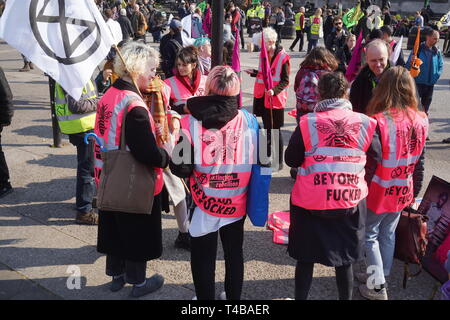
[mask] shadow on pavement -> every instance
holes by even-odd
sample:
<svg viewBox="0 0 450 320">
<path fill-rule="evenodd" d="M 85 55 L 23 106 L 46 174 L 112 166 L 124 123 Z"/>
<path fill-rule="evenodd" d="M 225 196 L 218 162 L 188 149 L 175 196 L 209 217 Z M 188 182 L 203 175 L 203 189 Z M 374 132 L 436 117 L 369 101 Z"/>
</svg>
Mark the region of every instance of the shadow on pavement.
<svg viewBox="0 0 450 320">
<path fill-rule="evenodd" d="M 77 161 L 76 156 L 75 154 L 71 155 L 60 155 L 50 154 L 45 158 L 37 160 L 30 160 L 26 162 L 29 164 L 34 164 L 34 165 L 50 167 L 65 168 L 76 169 L 77 167 Z M 75 150 L 76 150 L 74 146 L 73 145 L 69 143 L 69 147 L 71 147 Z M 75 181 L 75 176 L 74 179 Z"/>
</svg>

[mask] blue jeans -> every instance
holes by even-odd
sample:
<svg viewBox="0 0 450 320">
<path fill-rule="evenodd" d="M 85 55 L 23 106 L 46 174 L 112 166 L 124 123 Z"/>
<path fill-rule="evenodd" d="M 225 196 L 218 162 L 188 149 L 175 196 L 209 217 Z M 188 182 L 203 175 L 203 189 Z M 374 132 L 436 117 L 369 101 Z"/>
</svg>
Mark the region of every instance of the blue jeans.
<svg viewBox="0 0 450 320">
<path fill-rule="evenodd" d="M 374 284 L 380 285 L 385 283 L 385 277 L 389 276 L 393 261 L 395 245 L 395 231 L 400 218 L 400 213 L 390 213 L 376 214 L 367 209 L 366 228 L 366 237 L 365 246 L 366 262 L 368 269 L 368 274 L 371 274 L 368 281 Z"/>
<path fill-rule="evenodd" d="M 309 54 L 311 50 L 315 48 L 317 45 L 319 40 L 317 39 L 310 39 L 308 40 L 308 44 L 307 53 Z"/>
<path fill-rule="evenodd" d="M 94 160 L 93 145 L 91 141 L 88 145 L 84 143 L 84 135 L 89 132 L 74 134 L 69 135 L 69 140 L 77 149 L 77 162 L 76 197 L 76 203 L 77 211 L 84 213 L 88 212 L 92 210 L 92 202 L 95 190 L 94 180 L 93 176 L 94 170 Z"/>
</svg>

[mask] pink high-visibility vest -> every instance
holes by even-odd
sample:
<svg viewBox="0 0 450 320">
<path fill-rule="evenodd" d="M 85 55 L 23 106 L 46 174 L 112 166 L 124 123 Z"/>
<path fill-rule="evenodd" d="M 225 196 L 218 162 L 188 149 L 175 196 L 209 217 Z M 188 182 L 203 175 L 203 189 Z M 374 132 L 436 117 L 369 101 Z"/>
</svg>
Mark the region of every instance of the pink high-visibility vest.
<svg viewBox="0 0 450 320">
<path fill-rule="evenodd" d="M 375 214 L 401 212 L 406 206 L 410 204 L 413 198 L 413 172 L 423 150 L 428 131 L 428 119 L 425 113 L 411 110 L 407 114 L 396 110 L 391 110 L 390 113 L 386 112 L 374 115 L 380 129 L 382 149 L 382 162 L 377 164 L 375 175 L 369 185 L 369 194 L 367 198 L 367 208 Z"/>
<path fill-rule="evenodd" d="M 190 115 L 182 118 L 181 123 L 183 132 L 194 147 L 195 157 L 195 167 L 190 178 L 190 187 L 193 200 L 200 209 L 214 216 L 221 217 L 240 217 L 246 215 L 247 190 L 251 175 L 253 156 L 256 146 L 254 138 L 251 134 L 246 118 L 240 110 L 238 115 L 219 130 L 202 128 L 201 122 Z"/>
<path fill-rule="evenodd" d="M 322 210 L 345 209 L 354 207 L 367 196 L 368 188 L 364 178 L 365 174 L 366 152 L 370 146 L 376 127 L 376 121 L 363 114 L 354 112 L 348 109 L 341 108 L 323 112 L 311 113 L 301 116 L 299 124 L 305 147 L 305 157 L 304 161 L 298 170 L 296 181 L 291 194 L 292 204 L 310 210 Z"/>
<path fill-rule="evenodd" d="M 201 75 L 200 83 L 198 88 L 194 95 L 178 80 L 176 76 L 171 77 L 163 81 L 171 88 L 170 95 L 170 99 L 173 100 L 173 106 L 184 105 L 189 98 L 197 96 L 204 96 L 206 92 L 205 89 L 205 85 L 207 77 L 205 75 Z"/>
<path fill-rule="evenodd" d="M 264 104 L 266 108 L 281 109 L 285 107 L 287 99 L 288 93 L 288 86 L 277 95 L 273 96 L 270 104 L 269 96 L 265 94 L 265 88 L 263 79 L 261 63 L 260 63 L 254 87 L 254 97 L 257 98 L 265 97 L 265 101 Z M 278 54 L 273 61 L 271 65 L 271 70 L 274 87 L 278 85 L 281 80 L 281 76 L 282 66 L 290 60 L 290 56 L 282 49 Z"/>
<path fill-rule="evenodd" d="M 99 137 L 102 144 L 108 151 L 119 149 L 122 124 L 125 107 L 128 106 L 128 112 L 137 107 L 145 108 L 149 116 L 152 133 L 155 134 L 155 127 L 152 116 L 141 97 L 132 91 L 115 89 L 115 87 L 111 87 L 98 102 L 97 115 L 94 132 Z M 96 143 L 95 148 L 95 161 L 94 168 L 95 180 L 98 185 L 103 164 L 100 151 L 100 147 Z M 154 168 L 156 175 L 154 196 L 158 194 L 162 191 L 163 184 L 162 173 L 162 168 Z"/>
</svg>

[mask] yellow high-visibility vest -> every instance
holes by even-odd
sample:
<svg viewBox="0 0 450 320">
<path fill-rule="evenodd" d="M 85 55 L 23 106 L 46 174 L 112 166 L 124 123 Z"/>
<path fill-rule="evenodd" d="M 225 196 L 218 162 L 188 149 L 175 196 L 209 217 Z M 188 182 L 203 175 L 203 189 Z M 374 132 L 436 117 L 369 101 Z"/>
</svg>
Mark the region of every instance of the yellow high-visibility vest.
<svg viewBox="0 0 450 320">
<path fill-rule="evenodd" d="M 67 95 L 61 86 L 57 82 L 55 85 L 55 111 L 61 132 L 65 134 L 72 134 L 84 132 L 95 128 L 96 112 L 81 114 L 74 114 L 69 110 L 68 105 Z M 90 80 L 83 88 L 81 99 L 94 99 L 98 97 L 93 82 Z"/>
</svg>

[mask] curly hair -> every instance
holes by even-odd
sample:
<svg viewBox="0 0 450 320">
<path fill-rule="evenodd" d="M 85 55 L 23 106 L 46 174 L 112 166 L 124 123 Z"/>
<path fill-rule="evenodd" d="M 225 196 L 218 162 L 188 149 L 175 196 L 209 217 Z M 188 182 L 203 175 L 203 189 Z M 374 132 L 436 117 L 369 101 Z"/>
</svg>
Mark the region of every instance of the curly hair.
<svg viewBox="0 0 450 320">
<path fill-rule="evenodd" d="M 121 53 L 123 57 L 125 65 L 117 54 L 114 60 L 114 70 L 118 75 L 121 78 L 125 76 L 130 76 L 133 78 L 137 78 L 141 74 L 146 73 L 149 63 L 153 63 L 156 67 L 159 63 L 159 52 L 149 46 L 144 44 L 133 41 L 125 44 L 121 49 Z"/>
</svg>

